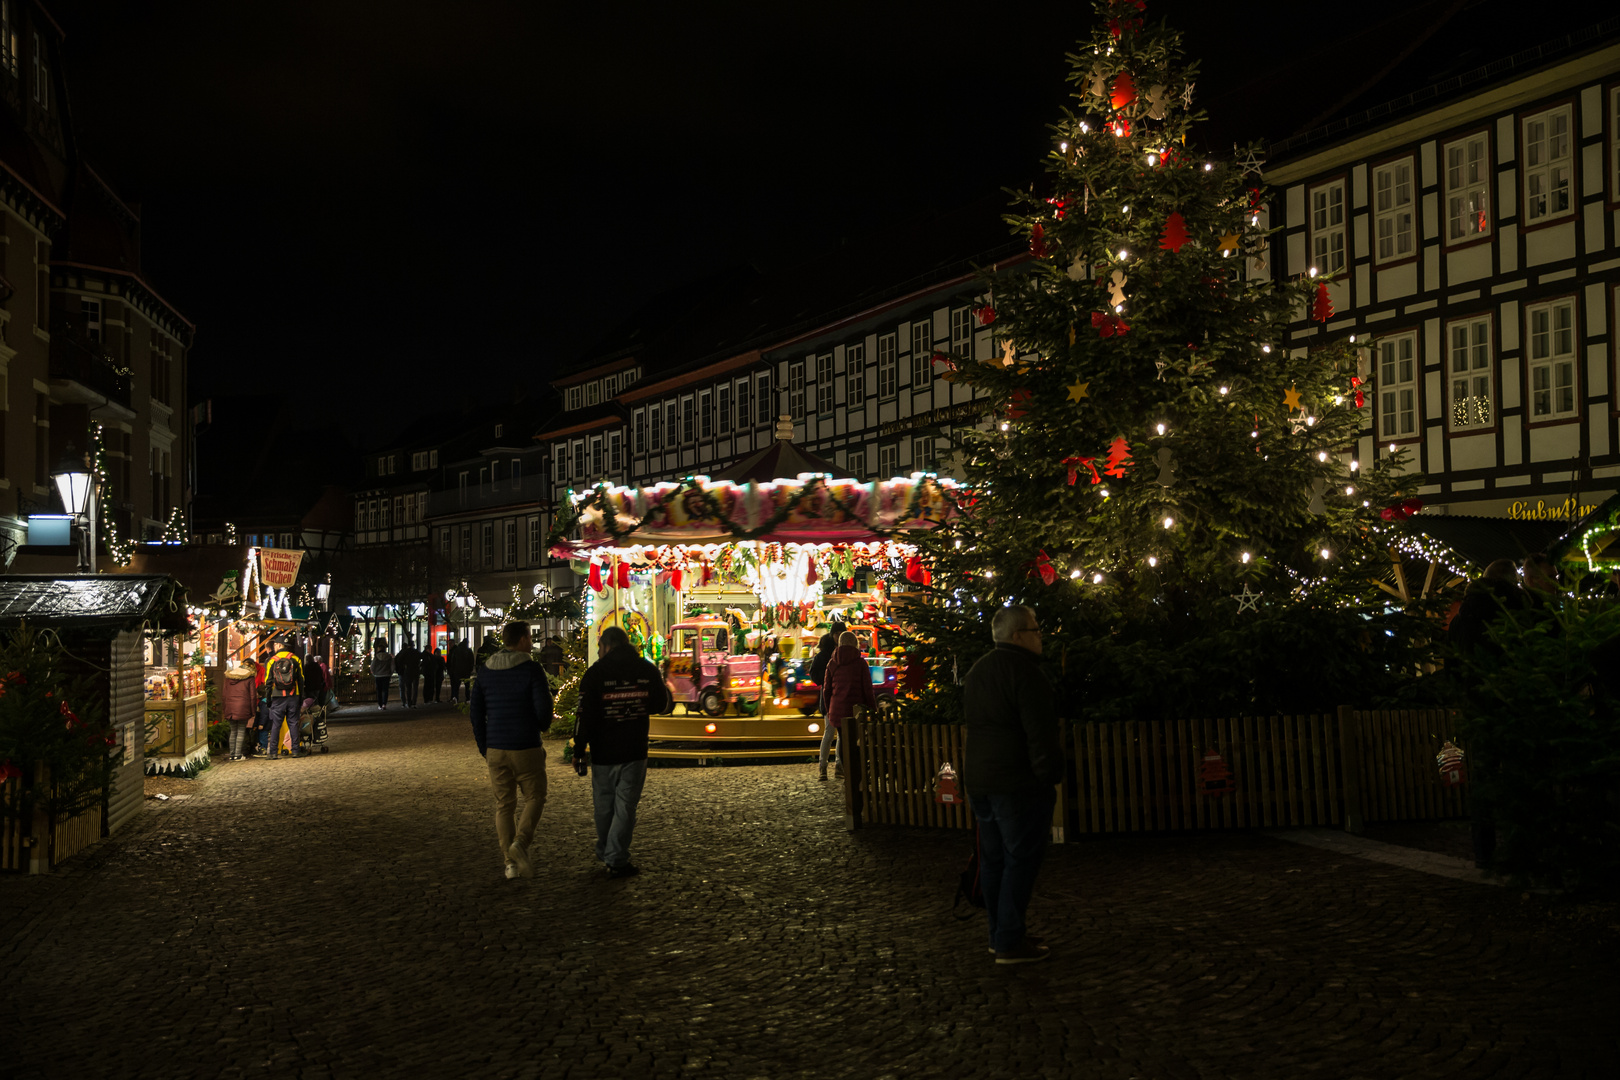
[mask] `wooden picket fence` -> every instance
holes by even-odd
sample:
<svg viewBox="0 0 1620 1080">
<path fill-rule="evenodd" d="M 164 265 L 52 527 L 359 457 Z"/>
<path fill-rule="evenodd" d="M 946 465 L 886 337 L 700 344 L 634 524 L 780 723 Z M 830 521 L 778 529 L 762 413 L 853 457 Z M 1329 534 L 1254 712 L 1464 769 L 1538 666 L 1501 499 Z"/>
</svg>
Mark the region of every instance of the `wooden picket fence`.
<svg viewBox="0 0 1620 1080">
<path fill-rule="evenodd" d="M 38 873 L 50 869 L 101 839 L 104 831 L 103 808 L 97 804 L 66 820 L 51 822 L 44 810 L 36 810 L 32 822 L 0 812 L 0 872 Z M 22 785 L 20 779 L 11 779 L 0 785 L 0 806 L 14 806 Z M 42 842 L 36 844 L 28 842 L 36 838 Z"/>
<path fill-rule="evenodd" d="M 1434 758 L 1447 738 L 1457 741 L 1458 713 L 1446 710 L 1362 711 L 1345 707 L 1332 714 L 1199 720 L 1138 721 L 1065 725 L 1065 749 L 1071 768 L 1059 792 L 1056 834 L 1172 831 L 1302 826 L 1341 826 L 1356 832 L 1368 821 L 1429 820 L 1467 816 L 1466 789 L 1443 787 Z M 858 727 L 859 781 L 850 801 L 859 809 L 854 822 L 970 829 L 973 818 L 963 804 L 944 805 L 934 802 L 934 776 L 944 761 L 962 770 L 965 729 L 955 725 L 911 725 L 866 721 Z M 1212 750 L 1231 773 L 1223 794 L 1208 792 L 1199 770 Z"/>
</svg>

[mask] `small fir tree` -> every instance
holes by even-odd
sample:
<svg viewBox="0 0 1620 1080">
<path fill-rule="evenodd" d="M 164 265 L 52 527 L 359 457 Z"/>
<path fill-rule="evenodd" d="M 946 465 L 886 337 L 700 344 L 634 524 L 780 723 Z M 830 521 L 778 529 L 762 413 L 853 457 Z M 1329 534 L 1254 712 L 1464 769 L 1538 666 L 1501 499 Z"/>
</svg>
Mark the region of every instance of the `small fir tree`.
<svg viewBox="0 0 1620 1080">
<path fill-rule="evenodd" d="M 1388 697 L 1423 663 L 1430 624 L 1412 611 L 1388 611 L 1376 580 L 1390 569 L 1389 523 L 1416 508 L 1398 456 L 1357 462 L 1355 449 L 1371 394 L 1366 379 L 1373 342 L 1311 336 L 1309 349 L 1290 345 L 1289 322 L 1328 305 L 1320 276 L 1289 278 L 1270 260 L 1265 191 L 1253 148 L 1232 161 L 1188 148 L 1197 65 L 1183 61 L 1179 34 L 1145 22 L 1141 2 L 1099 0 L 1100 27 L 1070 58 L 1076 98 L 1055 127 L 1044 192 L 1019 195 L 1009 222 L 1031 247 L 1027 271 L 988 277 L 979 322 L 994 333 L 989 355 L 940 357 L 953 379 L 990 394 L 992 423 L 960 438 L 967 493 L 955 521 L 920 538 L 933 603 L 912 612 L 937 686 L 948 688 L 989 645 L 988 618 L 1003 603 L 1026 602 L 1037 609 L 1075 715 L 1099 719 L 1313 709 Z M 952 709 L 936 695 L 923 695 L 943 717 Z"/>
</svg>

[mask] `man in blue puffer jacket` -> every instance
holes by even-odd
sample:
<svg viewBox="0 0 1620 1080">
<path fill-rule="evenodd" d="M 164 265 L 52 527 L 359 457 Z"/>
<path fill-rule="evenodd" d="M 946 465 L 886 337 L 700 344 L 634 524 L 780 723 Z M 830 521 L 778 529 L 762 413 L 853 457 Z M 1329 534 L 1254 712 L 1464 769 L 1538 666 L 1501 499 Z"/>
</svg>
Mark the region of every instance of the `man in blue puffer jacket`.
<svg viewBox="0 0 1620 1080">
<path fill-rule="evenodd" d="M 528 851 L 546 796 L 545 754 L 540 736 L 552 726 L 553 698 L 543 669 L 531 659 L 531 632 L 528 624 L 513 622 L 502 628 L 504 648 L 491 655 L 479 666 L 470 697 L 472 727 L 480 754 L 485 757 L 496 803 L 496 827 L 507 879 L 533 876 L 533 867 Z M 514 811 L 518 789 L 524 794 L 524 809 L 514 825 Z"/>
</svg>

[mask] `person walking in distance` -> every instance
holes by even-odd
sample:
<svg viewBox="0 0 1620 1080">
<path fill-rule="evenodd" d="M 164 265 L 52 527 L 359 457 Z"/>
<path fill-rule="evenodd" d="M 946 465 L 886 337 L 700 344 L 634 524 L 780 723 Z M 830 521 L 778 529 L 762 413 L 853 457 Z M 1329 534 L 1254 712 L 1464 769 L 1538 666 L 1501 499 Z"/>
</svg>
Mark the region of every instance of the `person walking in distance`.
<svg viewBox="0 0 1620 1080">
<path fill-rule="evenodd" d="M 423 657 L 424 685 L 424 700 L 435 703 L 439 702 L 445 676 L 446 662 L 442 650 L 436 646 L 432 652 Z"/>
<path fill-rule="evenodd" d="M 386 709 L 393 670 L 393 659 L 389 652 L 386 640 L 379 638 L 374 644 L 370 665 L 375 685 L 377 708 Z"/>
<path fill-rule="evenodd" d="M 407 637 L 400 650 L 394 658 L 394 668 L 399 678 L 401 693 L 401 703 L 403 708 L 414 709 L 417 703 L 421 670 L 421 654 L 412 638 Z"/>
<path fill-rule="evenodd" d="M 827 769 L 828 757 L 835 732 L 838 740 L 838 777 L 853 768 L 853 741 L 851 737 L 855 707 L 862 704 L 869 710 L 876 709 L 876 699 L 869 666 L 861 653 L 854 633 L 845 630 L 839 636 L 837 648 L 833 650 L 827 665 L 821 692 L 821 705 L 826 724 L 820 747 L 819 780 L 828 780 Z"/>
<path fill-rule="evenodd" d="M 301 660 L 282 643 L 266 664 L 265 694 L 268 702 L 267 717 L 269 736 L 267 754 L 272 758 L 276 756 L 280 742 L 281 725 L 285 722 L 288 733 L 288 756 L 295 758 L 301 756 L 299 748 L 302 705 L 305 685 Z"/>
<path fill-rule="evenodd" d="M 567 662 L 566 654 L 561 637 L 553 635 L 541 650 L 539 656 L 541 664 L 548 675 L 553 678 L 561 677 Z"/>
<path fill-rule="evenodd" d="M 531 632 L 527 623 L 513 622 L 502 628 L 503 647 L 480 665 L 470 696 L 470 717 L 478 750 L 485 758 L 496 805 L 496 831 L 508 878 L 532 876 L 533 870 L 529 849 L 546 797 L 545 753 L 540 737 L 552 726 L 553 700 L 547 678 L 531 656 Z M 525 799 L 521 815 L 514 820 L 517 792 Z"/>
<path fill-rule="evenodd" d="M 638 655 L 622 627 L 610 626 L 599 637 L 600 659 L 587 670 L 581 681 L 574 745 L 574 766 L 579 776 L 590 774 L 597 836 L 595 855 L 606 865 L 609 878 L 622 878 L 639 874 L 639 868 L 630 862 L 629 853 L 637 809 L 646 779 L 650 714 L 669 712 L 674 707 L 671 694 L 656 666 Z"/>
<path fill-rule="evenodd" d="M 447 668 L 450 681 L 450 700 L 454 703 L 460 701 L 460 686 L 472 676 L 474 669 L 474 655 L 469 645 L 463 640 L 458 640 L 451 646 L 447 658 Z"/>
<path fill-rule="evenodd" d="M 981 881 L 990 930 L 990 948 L 997 964 L 1018 964 L 1046 959 L 1050 949 L 1026 933 L 1026 912 L 1049 837 L 1057 786 L 1063 771 L 1054 690 L 1040 667 L 1041 633 L 1033 608 L 1011 605 L 997 611 L 990 626 L 995 647 L 975 663 L 964 680 L 963 698 L 966 732 L 963 775 L 967 796 L 977 822 Z"/>
</svg>

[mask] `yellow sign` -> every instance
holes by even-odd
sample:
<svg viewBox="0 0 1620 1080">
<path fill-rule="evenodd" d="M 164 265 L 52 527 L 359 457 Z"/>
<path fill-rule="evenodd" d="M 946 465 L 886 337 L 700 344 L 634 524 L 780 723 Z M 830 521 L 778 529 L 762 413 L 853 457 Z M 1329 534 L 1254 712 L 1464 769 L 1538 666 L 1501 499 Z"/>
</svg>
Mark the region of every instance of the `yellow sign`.
<svg viewBox="0 0 1620 1080">
<path fill-rule="evenodd" d="M 1560 504 L 1549 505 L 1545 500 L 1526 501 L 1514 501 L 1509 508 L 1509 518 L 1516 520 L 1546 520 L 1569 521 L 1584 517 L 1596 509 L 1596 505 L 1580 504 L 1575 497 L 1569 497 Z"/>
<path fill-rule="evenodd" d="M 289 588 L 295 583 L 303 555 L 303 550 L 260 548 L 258 553 L 260 558 L 260 581 L 265 586 L 276 588 Z"/>
</svg>

